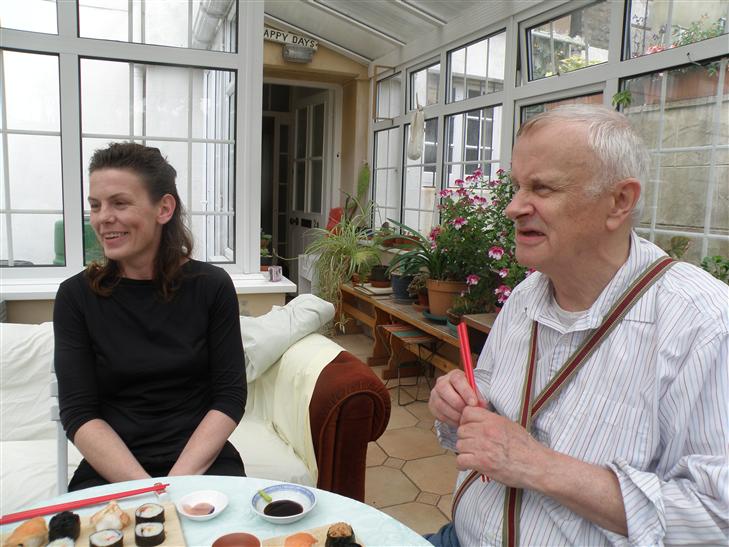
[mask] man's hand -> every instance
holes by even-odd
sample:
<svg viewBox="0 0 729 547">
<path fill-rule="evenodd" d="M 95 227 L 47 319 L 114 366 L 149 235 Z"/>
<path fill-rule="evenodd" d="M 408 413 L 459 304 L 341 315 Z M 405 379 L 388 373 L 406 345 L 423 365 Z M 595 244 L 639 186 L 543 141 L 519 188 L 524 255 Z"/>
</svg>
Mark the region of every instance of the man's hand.
<svg viewBox="0 0 729 547">
<path fill-rule="evenodd" d="M 462 470 L 471 469 L 480 471 L 490 478 L 508 486 L 534 489 L 540 476 L 544 473 L 550 451 L 536 440 L 519 424 L 483 408 L 468 406 L 463 411 L 457 432 L 458 438 L 456 448 L 459 454 L 456 460 L 458 468 Z"/>
<path fill-rule="evenodd" d="M 462 370 L 454 370 L 445 375 L 438 378 L 434 387 L 431 391 L 429 402 L 429 409 L 435 418 L 455 428 L 459 426 L 464 409 L 468 406 L 489 406 L 480 397 L 470 386 Z"/>
</svg>

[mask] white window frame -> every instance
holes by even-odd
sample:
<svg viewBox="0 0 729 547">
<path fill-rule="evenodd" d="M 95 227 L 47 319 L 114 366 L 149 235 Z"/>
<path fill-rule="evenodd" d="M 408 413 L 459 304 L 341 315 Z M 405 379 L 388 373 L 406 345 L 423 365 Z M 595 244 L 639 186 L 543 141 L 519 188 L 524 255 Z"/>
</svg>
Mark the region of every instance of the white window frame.
<svg viewBox="0 0 729 547">
<path fill-rule="evenodd" d="M 66 266 L 3 267 L 0 271 L 4 298 L 13 298 L 12 294 L 5 291 L 4 285 L 34 285 L 52 286 L 83 269 L 82 204 L 82 175 L 87 166 L 81 165 L 79 58 L 102 58 L 116 61 L 213 68 L 236 71 L 236 81 L 245 83 L 238 86 L 237 107 L 235 119 L 237 130 L 235 152 L 235 248 L 235 263 L 219 264 L 236 280 L 262 278 L 259 269 L 260 195 L 261 98 L 263 79 L 263 2 L 238 1 L 238 53 L 220 52 L 77 37 L 78 15 L 76 2 L 57 2 L 58 35 L 54 35 L 2 28 L 2 48 L 22 51 L 54 54 L 59 56 L 60 88 L 61 147 L 66 259 Z"/>
</svg>

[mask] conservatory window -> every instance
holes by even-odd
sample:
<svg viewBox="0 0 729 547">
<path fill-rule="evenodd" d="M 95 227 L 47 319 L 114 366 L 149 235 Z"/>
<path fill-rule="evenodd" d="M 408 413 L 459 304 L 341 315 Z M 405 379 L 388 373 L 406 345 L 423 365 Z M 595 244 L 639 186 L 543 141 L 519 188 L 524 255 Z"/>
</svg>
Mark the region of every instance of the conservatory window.
<svg viewBox="0 0 729 547">
<path fill-rule="evenodd" d="M 196 243 L 193 254 L 196 259 L 214 262 L 234 262 L 235 237 L 234 162 L 235 137 L 234 132 L 235 73 L 230 71 L 88 59 L 80 60 L 81 88 L 81 112 L 84 222 L 88 224 L 88 175 L 85 169 L 93 152 L 113 141 L 133 141 L 160 149 L 177 171 L 177 187 Z M 95 258 L 92 232 L 84 229 L 85 262 Z"/>
<path fill-rule="evenodd" d="M 401 188 L 400 171 L 400 155 L 402 144 L 400 127 L 393 128 L 376 132 L 374 136 L 374 151 L 375 149 L 373 180 L 373 198 L 376 205 L 375 220 L 375 227 L 378 227 L 389 218 L 400 221 L 400 192 Z"/>
<path fill-rule="evenodd" d="M 377 119 L 389 119 L 394 118 L 402 114 L 402 102 L 401 81 L 400 74 L 396 74 L 377 82 Z"/>
<path fill-rule="evenodd" d="M 410 98 L 409 102 L 411 111 L 415 109 L 419 106 L 426 106 L 438 103 L 438 93 L 440 77 L 440 63 L 436 63 L 427 67 L 411 73 L 410 76 Z"/>
<path fill-rule="evenodd" d="M 572 104 L 586 104 L 603 105 L 603 92 L 591 94 L 539 103 L 521 107 L 520 118 L 522 124 L 538 114 L 548 111 L 563 105 Z"/>
<path fill-rule="evenodd" d="M 57 23 L 56 0 L 23 0 L 23 9 L 13 9 L 17 6 L 12 6 L 10 1 L 5 0 L 0 2 L 0 26 L 4 28 L 50 34 L 58 34 Z"/>
<path fill-rule="evenodd" d="M 601 1 L 550 20 L 537 26 L 527 29 L 527 40 L 529 64 L 528 68 L 530 81 L 544 78 L 607 62 L 608 52 L 610 9 L 609 1 Z"/>
<path fill-rule="evenodd" d="M 504 82 L 505 50 L 505 31 L 449 52 L 448 57 L 448 102 L 454 102 L 503 90 Z"/>
<path fill-rule="evenodd" d="M 79 37 L 90 38 L 228 52 L 237 52 L 237 46 L 234 31 L 235 27 L 237 3 L 233 0 L 200 0 L 196 2 L 168 2 L 145 0 L 79 0 Z"/>
<path fill-rule="evenodd" d="M 63 242 L 63 187 L 62 182 L 59 89 L 59 61 L 57 56 L 0 50 L 0 130 L 2 138 L 0 149 L 0 234 L 0 262 L 1 266 L 65 265 Z"/>
<path fill-rule="evenodd" d="M 722 35 L 729 32 L 727 21 L 729 17 L 729 0 L 695 0 L 689 2 L 670 0 L 633 0 L 630 4 L 628 23 L 627 41 L 624 53 L 624 59 L 632 58 L 690 44 Z"/>
<path fill-rule="evenodd" d="M 502 110 L 501 106 L 495 106 L 471 111 L 446 117 L 446 157 L 444 163 L 444 186 L 449 187 L 455 187 L 455 180 L 462 179 L 471 174 L 477 169 L 481 170 L 488 179 L 496 178 L 496 171 L 499 167 L 500 147 L 500 135 L 502 118 L 501 114 Z"/>
<path fill-rule="evenodd" d="M 404 224 L 423 233 L 427 232 L 434 224 L 435 216 L 436 195 L 438 191 L 438 186 L 436 182 L 436 168 L 438 125 L 438 118 L 425 120 L 425 140 L 423 154 L 418 160 L 407 158 L 404 164 L 405 175 L 402 218 Z M 405 127 L 405 143 L 409 140 L 411 127 L 409 123 Z"/>
<path fill-rule="evenodd" d="M 725 121 L 729 116 L 729 56 L 700 65 L 688 65 L 623 80 L 620 88 L 630 92 L 630 105 L 622 109 L 649 147 L 652 161 L 649 180 L 644 189 L 646 202 L 643 216 L 637 230 L 664 248 L 668 248 L 672 236 L 685 236 L 691 243 L 683 259 L 697 263 L 705 256 L 729 255 L 729 194 L 727 190 L 729 146 Z"/>
</svg>

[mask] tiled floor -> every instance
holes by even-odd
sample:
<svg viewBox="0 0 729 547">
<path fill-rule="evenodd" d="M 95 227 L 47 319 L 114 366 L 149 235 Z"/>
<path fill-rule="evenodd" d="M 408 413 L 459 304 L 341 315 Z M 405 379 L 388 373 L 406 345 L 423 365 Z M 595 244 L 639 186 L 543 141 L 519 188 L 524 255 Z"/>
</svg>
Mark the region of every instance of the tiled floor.
<svg viewBox="0 0 729 547">
<path fill-rule="evenodd" d="M 436 531 L 450 519 L 452 493 L 457 474 L 454 455 L 440 447 L 433 431 L 433 418 L 424 402 L 414 402 L 406 406 L 398 406 L 395 381 L 391 380 L 389 385 L 392 404 L 391 416 L 386 432 L 375 442 L 371 442 L 368 450 L 365 497 L 367 503 L 389 514 L 420 534 Z M 337 336 L 334 340 L 364 361 L 371 355 L 372 338 L 359 334 Z M 402 402 L 411 401 L 415 394 L 415 388 L 407 387 L 402 395 Z M 420 398 L 425 399 L 427 395 L 427 386 L 421 385 Z M 372 369 L 379 374 L 383 366 Z"/>
</svg>

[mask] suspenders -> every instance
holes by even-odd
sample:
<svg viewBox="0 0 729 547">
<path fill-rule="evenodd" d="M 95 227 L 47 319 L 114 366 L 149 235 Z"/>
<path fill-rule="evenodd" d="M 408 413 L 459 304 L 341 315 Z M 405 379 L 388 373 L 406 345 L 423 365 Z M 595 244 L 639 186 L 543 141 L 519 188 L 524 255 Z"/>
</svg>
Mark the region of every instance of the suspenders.
<svg viewBox="0 0 729 547">
<path fill-rule="evenodd" d="M 574 352 L 541 392 L 533 399 L 532 395 L 536 369 L 538 322 L 533 323 L 529 347 L 529 355 L 526 375 L 522 389 L 519 419 L 520 425 L 529 431 L 535 417 L 552 399 L 556 397 L 603 340 L 607 337 L 637 301 L 648 289 L 675 261 L 667 257 L 663 257 L 651 264 L 627 289 L 608 313 L 600 327 Z M 523 490 L 508 487 L 505 494 L 502 537 L 504 547 L 513 547 L 519 544 L 519 518 Z M 463 482 L 454 496 L 452 507 L 452 517 L 455 521 L 456 508 L 463 494 L 474 480 L 481 474 L 477 471 L 472 471 Z"/>
</svg>

